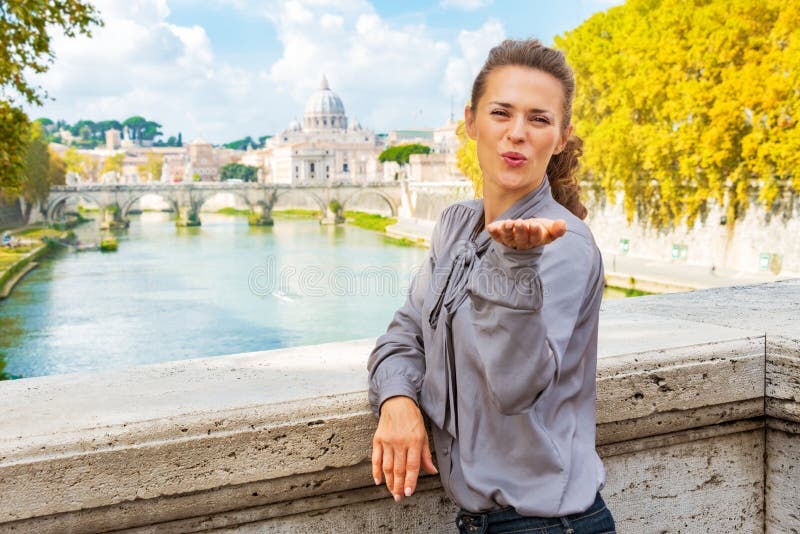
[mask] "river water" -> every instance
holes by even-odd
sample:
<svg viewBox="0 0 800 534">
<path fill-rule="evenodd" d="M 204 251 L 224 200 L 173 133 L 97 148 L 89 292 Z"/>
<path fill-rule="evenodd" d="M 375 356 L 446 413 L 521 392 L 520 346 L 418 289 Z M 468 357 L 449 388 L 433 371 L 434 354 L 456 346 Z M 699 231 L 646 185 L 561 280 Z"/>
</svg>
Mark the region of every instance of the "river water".
<svg viewBox="0 0 800 534">
<path fill-rule="evenodd" d="M 119 250 L 114 253 L 64 251 L 43 262 L 15 288 L 10 298 L 0 303 L 0 368 L 5 362 L 5 373 L 14 377 L 28 377 L 124 367 L 175 360 L 204 357 L 377 336 L 384 331 L 394 311 L 403 301 L 412 276 L 426 255 L 426 249 L 393 245 L 379 234 L 351 226 L 324 226 L 313 220 L 278 219 L 273 228 L 250 228 L 245 217 L 203 213 L 203 227 L 178 229 L 167 213 L 147 212 L 131 217 L 131 228 L 119 236 Z M 100 235 L 95 222 L 75 228 L 81 241 L 97 241 Z"/>
</svg>

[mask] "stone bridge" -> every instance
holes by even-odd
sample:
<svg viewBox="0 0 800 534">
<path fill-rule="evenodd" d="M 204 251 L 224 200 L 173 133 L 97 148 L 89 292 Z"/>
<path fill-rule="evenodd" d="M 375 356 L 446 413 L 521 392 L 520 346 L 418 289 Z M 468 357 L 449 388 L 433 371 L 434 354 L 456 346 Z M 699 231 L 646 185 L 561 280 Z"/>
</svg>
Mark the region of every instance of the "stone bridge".
<svg viewBox="0 0 800 534">
<path fill-rule="evenodd" d="M 199 213 L 204 203 L 219 193 L 231 193 L 243 200 L 249 208 L 251 225 L 273 225 L 271 212 L 278 200 L 288 193 L 299 193 L 309 198 L 319 209 L 323 217 L 323 222 L 344 223 L 344 211 L 357 205 L 358 201 L 367 196 L 377 196 L 385 202 L 393 216 L 397 215 L 401 197 L 401 186 L 396 183 L 378 183 L 359 185 L 344 185 L 316 186 L 249 183 L 203 182 L 199 183 L 163 183 L 62 186 L 52 188 L 46 207 L 47 222 L 61 218 L 67 201 L 81 199 L 99 206 L 103 219 L 103 228 L 124 228 L 129 225 L 128 214 L 136 202 L 145 195 L 158 195 L 171 204 L 177 216 L 176 225 L 181 226 L 199 226 L 201 222 Z"/>
</svg>

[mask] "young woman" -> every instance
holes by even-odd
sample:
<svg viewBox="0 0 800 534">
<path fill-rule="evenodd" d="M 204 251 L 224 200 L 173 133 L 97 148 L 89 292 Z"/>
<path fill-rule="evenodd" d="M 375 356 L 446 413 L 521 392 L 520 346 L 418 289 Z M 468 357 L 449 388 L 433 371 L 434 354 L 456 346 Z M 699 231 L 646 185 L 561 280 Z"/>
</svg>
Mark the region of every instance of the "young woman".
<svg viewBox="0 0 800 534">
<path fill-rule="evenodd" d="M 574 77 L 561 52 L 541 45 L 537 40 L 505 41 L 493 49 L 473 85 L 470 105 L 465 110 L 466 133 L 475 140 L 483 181 L 483 199 L 456 203 L 442 212 L 433 233 L 429 258 L 415 279 L 406 303 L 399 309 L 369 358 L 370 400 L 379 422 L 373 441 L 372 465 L 376 485 L 384 481 L 397 502 L 414 492 L 420 469 L 436 474 L 421 412 L 429 417 L 439 471 L 445 492 L 461 508 L 456 519 L 461 532 L 615 532 L 614 522 L 599 493 L 605 483 L 605 471 L 595 449 L 595 384 L 598 316 L 604 283 L 601 255 L 585 222 L 586 209 L 580 202 L 574 175 L 582 141 L 572 135 L 571 108 L 575 87 Z"/>
</svg>

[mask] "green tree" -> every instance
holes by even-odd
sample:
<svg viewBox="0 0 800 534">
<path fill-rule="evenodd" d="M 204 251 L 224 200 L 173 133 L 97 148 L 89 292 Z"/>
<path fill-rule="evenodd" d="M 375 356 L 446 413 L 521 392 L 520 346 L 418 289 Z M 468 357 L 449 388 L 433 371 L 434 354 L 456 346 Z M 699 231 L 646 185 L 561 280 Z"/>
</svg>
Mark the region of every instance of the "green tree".
<svg viewBox="0 0 800 534">
<path fill-rule="evenodd" d="M 229 143 L 224 144 L 224 147 L 237 150 L 245 150 L 249 147 L 257 147 L 257 143 L 249 136 Z"/>
<path fill-rule="evenodd" d="M 46 93 L 40 88 L 32 85 L 28 78 L 31 73 L 39 74 L 45 72 L 54 59 L 49 32 L 60 31 L 70 38 L 79 34 L 90 35 L 90 29 L 93 25 L 102 24 L 97 11 L 87 0 L 13 0 L 0 3 L 0 75 L 0 94 L 4 95 L 0 102 L 0 189 L 5 193 L 17 194 L 23 178 L 24 168 L 24 150 L 20 149 L 27 144 L 29 135 L 28 118 L 15 103 L 14 94 L 20 95 L 23 100 L 31 104 L 40 105 Z"/>
<path fill-rule="evenodd" d="M 432 149 L 428 146 L 414 143 L 412 144 L 398 145 L 386 148 L 379 156 L 379 161 L 381 162 L 394 161 L 401 165 L 408 164 L 410 155 L 415 154 L 429 154 Z"/>
<path fill-rule="evenodd" d="M 233 179 L 237 179 L 246 182 L 256 182 L 257 178 L 258 168 L 237 163 L 231 163 L 223 166 L 220 170 L 220 177 L 222 181 Z"/>
<path fill-rule="evenodd" d="M 25 156 L 25 177 L 22 184 L 21 195 L 25 202 L 25 208 L 23 212 L 23 224 L 28 224 L 31 212 L 34 206 L 38 205 L 43 208 L 47 200 L 50 190 L 50 156 L 44 130 L 41 124 L 33 123 L 30 128 L 29 138 Z"/>
<path fill-rule="evenodd" d="M 581 176 L 599 195 L 606 195 L 613 204 L 619 191 L 624 194 L 624 208 L 630 222 L 636 215 L 641 223 L 664 229 L 684 221 L 689 225 L 706 213 L 710 199 L 725 207 L 729 225 L 742 216 L 751 202 L 759 202 L 774 213 L 790 214 L 793 200 L 800 188 L 800 130 L 797 126 L 800 108 L 800 3 L 777 0 L 632 0 L 597 15 L 555 41 L 576 73 L 577 89 L 573 112 L 576 132 L 586 140 Z"/>
<path fill-rule="evenodd" d="M 28 141 L 30 126 L 27 116 L 22 110 L 11 105 L 7 102 L 0 100 L 0 193 L 9 198 L 15 198 L 19 192 L 25 169 L 25 151 Z"/>
</svg>

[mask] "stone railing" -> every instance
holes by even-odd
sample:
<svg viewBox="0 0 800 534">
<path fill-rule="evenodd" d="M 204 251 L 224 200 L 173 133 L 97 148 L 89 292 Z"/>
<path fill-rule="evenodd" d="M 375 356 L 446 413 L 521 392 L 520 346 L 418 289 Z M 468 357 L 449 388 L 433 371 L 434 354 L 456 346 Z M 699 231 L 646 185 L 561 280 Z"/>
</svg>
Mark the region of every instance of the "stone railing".
<svg viewBox="0 0 800 534">
<path fill-rule="evenodd" d="M 384 488 L 373 486 L 369 463 L 371 438 L 376 422 L 366 402 L 366 359 L 374 341 L 367 340 L 137 367 L 116 371 L 24 379 L 0 384 L 4 408 L 0 437 L 0 532 L 190 532 L 214 530 L 257 532 L 454 532 L 454 507 L 444 495 L 436 477 L 424 476 L 415 495 L 396 505 Z M 800 280 L 770 284 L 647 297 L 605 303 L 601 318 L 597 416 L 599 448 L 609 479 L 602 492 L 622 532 L 788 532 L 800 530 L 800 364 Z"/>
</svg>

